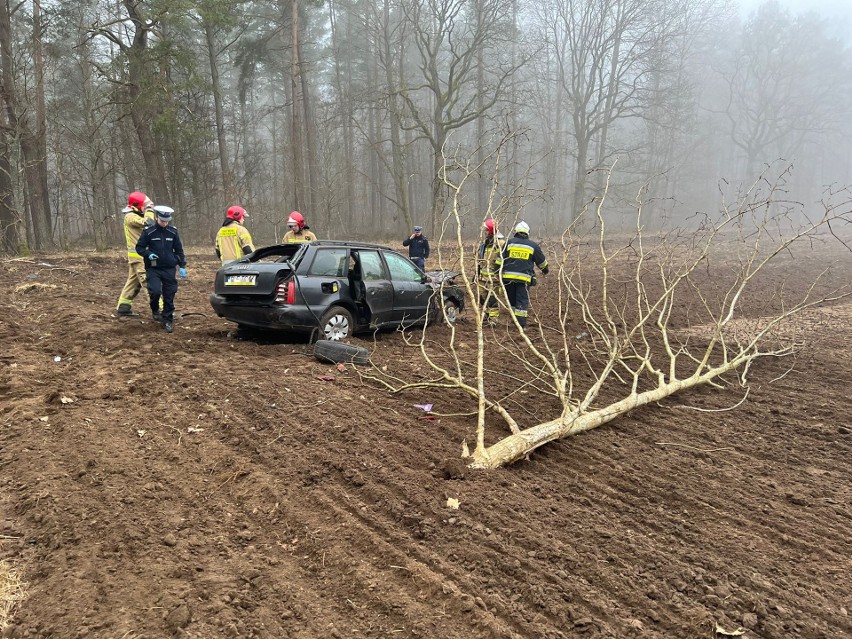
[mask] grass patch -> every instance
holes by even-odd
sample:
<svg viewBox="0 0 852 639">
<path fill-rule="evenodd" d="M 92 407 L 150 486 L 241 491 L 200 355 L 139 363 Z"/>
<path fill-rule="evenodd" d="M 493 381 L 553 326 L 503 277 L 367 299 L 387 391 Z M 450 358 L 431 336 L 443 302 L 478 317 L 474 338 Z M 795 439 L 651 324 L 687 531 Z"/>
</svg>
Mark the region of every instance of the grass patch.
<svg viewBox="0 0 852 639">
<path fill-rule="evenodd" d="M 26 584 L 21 580 L 20 576 L 10 563 L 4 560 L 0 560 L 0 633 L 7 627 L 15 607 L 26 598 Z"/>
</svg>

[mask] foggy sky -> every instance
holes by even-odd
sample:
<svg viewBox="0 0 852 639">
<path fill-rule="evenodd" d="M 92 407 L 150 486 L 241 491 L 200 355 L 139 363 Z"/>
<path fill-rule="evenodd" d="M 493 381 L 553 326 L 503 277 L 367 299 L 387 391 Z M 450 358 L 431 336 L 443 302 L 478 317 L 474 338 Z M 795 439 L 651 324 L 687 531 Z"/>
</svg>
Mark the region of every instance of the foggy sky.
<svg viewBox="0 0 852 639">
<path fill-rule="evenodd" d="M 831 20 L 836 35 L 852 44 L 852 0 L 775 0 L 794 15 L 812 11 L 823 17 Z M 738 0 L 741 13 L 745 18 L 768 0 Z"/>
</svg>

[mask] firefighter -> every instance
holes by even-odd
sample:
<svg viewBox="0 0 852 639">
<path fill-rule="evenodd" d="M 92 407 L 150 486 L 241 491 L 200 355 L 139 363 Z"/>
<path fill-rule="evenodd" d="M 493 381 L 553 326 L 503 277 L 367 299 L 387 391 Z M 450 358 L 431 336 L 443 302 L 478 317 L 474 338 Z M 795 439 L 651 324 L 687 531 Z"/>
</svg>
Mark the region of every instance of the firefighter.
<svg viewBox="0 0 852 639">
<path fill-rule="evenodd" d="M 499 305 L 495 286 L 500 283 L 499 272 L 499 267 L 496 263 L 502 252 L 505 242 L 502 233 L 497 232 L 495 219 L 490 218 L 485 220 L 483 226 L 486 230 L 486 236 L 478 249 L 476 278 L 480 303 L 485 311 L 485 320 L 491 325 L 495 325 L 499 317 Z"/>
<path fill-rule="evenodd" d="M 428 240 L 422 233 L 422 226 L 414 226 L 412 234 L 402 242 L 402 246 L 409 248 L 409 259 L 422 270 L 425 271 L 425 261 L 429 256 L 430 252 L 430 248 Z"/>
<path fill-rule="evenodd" d="M 147 277 L 147 286 L 152 314 L 155 320 L 161 321 L 165 331 L 170 334 L 173 329 L 174 298 L 178 287 L 174 269 L 178 266 L 181 279 L 186 278 L 186 259 L 178 230 L 170 225 L 173 215 L 173 209 L 165 206 L 156 206 L 156 224 L 146 228 L 142 233 L 136 245 L 136 252 L 143 256 Z M 162 312 L 158 309 L 161 296 L 163 301 Z"/>
<path fill-rule="evenodd" d="M 253 252 L 254 247 L 250 233 L 244 226 L 245 220 L 248 215 L 241 206 L 232 206 L 226 211 L 226 216 L 217 234 L 215 248 L 217 256 L 221 261 L 223 266 Z"/>
<path fill-rule="evenodd" d="M 317 239 L 316 235 L 309 231 L 310 227 L 306 225 L 303 215 L 297 211 L 293 211 L 290 215 L 287 224 L 289 230 L 282 239 L 282 243 L 294 243 L 311 242 Z"/>
<path fill-rule="evenodd" d="M 144 228 L 154 223 L 153 203 L 144 193 L 136 191 L 129 194 L 127 206 L 122 210 L 124 214 L 123 225 L 126 243 L 128 266 L 128 277 L 119 297 L 116 314 L 120 316 L 132 316 L 132 305 L 135 298 L 146 283 L 146 276 L 143 259 L 135 250 L 136 244 Z"/>
<path fill-rule="evenodd" d="M 529 295 L 528 287 L 534 282 L 534 266 L 538 266 L 545 275 L 549 272 L 549 267 L 543 251 L 537 243 L 529 239 L 530 226 L 522 220 L 515 227 L 513 237 L 507 241 L 495 263 L 501 270 L 502 282 L 507 294 L 507 298 L 516 319 L 522 330 L 526 327 L 528 317 Z"/>
</svg>

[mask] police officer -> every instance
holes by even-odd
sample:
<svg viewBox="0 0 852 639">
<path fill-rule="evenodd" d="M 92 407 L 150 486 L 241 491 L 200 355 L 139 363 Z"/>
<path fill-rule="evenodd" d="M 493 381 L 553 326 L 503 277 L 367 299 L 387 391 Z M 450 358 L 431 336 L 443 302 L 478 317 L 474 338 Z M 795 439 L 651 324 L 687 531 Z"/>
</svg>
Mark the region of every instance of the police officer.
<svg viewBox="0 0 852 639">
<path fill-rule="evenodd" d="M 485 319 L 491 325 L 496 324 L 500 313 L 497 295 L 499 282 L 499 267 L 496 263 L 502 252 L 504 244 L 504 236 L 497 231 L 496 221 L 490 218 L 485 220 L 483 226 L 486 231 L 486 237 L 479 247 L 477 257 L 477 277 L 476 277 L 480 303 L 485 310 Z"/>
<path fill-rule="evenodd" d="M 123 225 L 126 243 L 128 266 L 128 276 L 119 298 L 116 314 L 120 316 L 129 316 L 133 314 L 132 307 L 133 301 L 147 281 L 142 257 L 135 251 L 135 246 L 144 228 L 154 223 L 153 203 L 144 193 L 136 191 L 128 194 L 128 205 L 122 210 L 124 214 Z"/>
<path fill-rule="evenodd" d="M 508 301 L 518 322 L 523 330 L 526 326 L 528 317 L 529 295 L 528 288 L 534 279 L 534 265 L 539 267 L 545 275 L 549 272 L 549 266 L 541 248 L 537 243 L 529 239 L 530 226 L 522 220 L 515 226 L 514 236 L 507 241 L 501 255 L 496 261 L 497 266 L 502 269 L 502 281 L 507 294 Z"/>
<path fill-rule="evenodd" d="M 245 254 L 250 254 L 255 250 L 250 233 L 244 226 L 245 219 L 248 215 L 244 208 L 237 206 L 231 206 L 227 211 L 226 216 L 217 234 L 215 247 L 216 253 L 221 261 L 223 266 L 240 258 Z"/>
<path fill-rule="evenodd" d="M 422 233 L 422 226 L 414 226 L 412 234 L 402 242 L 402 246 L 409 248 L 409 259 L 421 269 L 425 271 L 425 261 L 429 256 L 430 252 L 430 248 L 428 240 Z"/>
<path fill-rule="evenodd" d="M 166 206 L 155 206 L 156 224 L 144 230 L 136 245 L 136 252 L 144 257 L 147 277 L 147 284 L 152 314 L 155 320 L 160 320 L 166 332 L 171 333 L 173 329 L 174 298 L 177 291 L 177 281 L 175 277 L 175 268 L 178 267 L 182 279 L 186 277 L 186 261 L 183 246 L 177 229 L 170 225 L 174 210 Z M 162 295 L 163 309 L 159 312 L 159 302 Z"/>
</svg>

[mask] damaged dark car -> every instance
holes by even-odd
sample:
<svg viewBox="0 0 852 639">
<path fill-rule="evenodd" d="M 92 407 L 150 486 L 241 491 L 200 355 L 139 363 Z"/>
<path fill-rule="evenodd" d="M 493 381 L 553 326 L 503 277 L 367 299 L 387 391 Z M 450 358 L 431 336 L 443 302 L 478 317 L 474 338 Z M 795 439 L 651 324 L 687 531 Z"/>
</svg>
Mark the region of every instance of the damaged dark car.
<svg viewBox="0 0 852 639">
<path fill-rule="evenodd" d="M 451 271 L 422 271 L 403 255 L 387 247 L 353 242 L 321 240 L 302 244 L 281 244 L 262 248 L 218 270 L 210 302 L 217 315 L 237 324 L 241 328 L 272 329 L 307 333 L 318 331 L 321 339 L 338 341 L 356 334 L 387 328 L 406 327 L 441 321 L 455 322 L 464 307 L 463 290 L 453 282 L 458 273 Z"/>
</svg>

